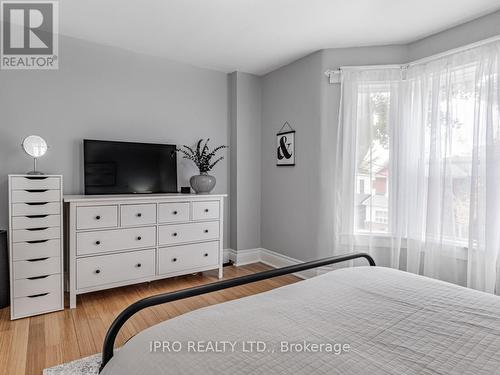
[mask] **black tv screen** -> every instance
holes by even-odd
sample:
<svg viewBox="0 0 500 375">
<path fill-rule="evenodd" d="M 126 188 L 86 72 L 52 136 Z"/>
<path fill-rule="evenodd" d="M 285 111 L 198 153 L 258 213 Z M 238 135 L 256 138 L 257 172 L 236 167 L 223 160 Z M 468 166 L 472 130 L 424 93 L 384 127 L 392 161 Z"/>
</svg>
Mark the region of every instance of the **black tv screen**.
<svg viewBox="0 0 500 375">
<path fill-rule="evenodd" d="M 92 140 L 84 140 L 84 168 L 85 194 L 128 194 L 167 193 L 177 193 L 177 167 L 175 145 Z"/>
</svg>

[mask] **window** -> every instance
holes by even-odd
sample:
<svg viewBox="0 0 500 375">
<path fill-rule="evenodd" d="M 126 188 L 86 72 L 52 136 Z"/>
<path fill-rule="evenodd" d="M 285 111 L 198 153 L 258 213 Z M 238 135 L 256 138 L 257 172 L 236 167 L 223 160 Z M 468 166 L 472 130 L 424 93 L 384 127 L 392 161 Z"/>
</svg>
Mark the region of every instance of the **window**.
<svg viewBox="0 0 500 375">
<path fill-rule="evenodd" d="M 384 233 L 389 233 L 388 207 L 389 197 L 389 136 L 388 121 L 390 102 L 390 91 L 388 85 L 378 83 L 367 85 L 361 88 L 358 98 L 358 121 L 357 128 L 358 132 L 357 136 L 358 141 L 356 153 L 357 157 L 356 184 L 359 188 L 355 202 L 355 231 L 361 233 L 373 232 Z"/>
<path fill-rule="evenodd" d="M 469 217 L 472 164 L 473 136 L 475 105 L 475 69 L 462 66 L 450 72 L 444 72 L 438 77 L 431 77 L 429 81 L 439 82 L 439 89 L 438 94 L 429 90 L 428 96 L 429 100 L 428 106 L 429 110 L 427 121 L 426 136 L 426 158 L 429 169 L 427 179 L 440 178 L 440 183 L 440 214 L 444 219 L 444 225 L 440 226 L 439 232 L 434 233 L 435 228 L 431 227 L 427 228 L 429 234 L 439 236 L 451 242 L 467 241 L 469 236 Z M 432 113 L 433 101 L 437 102 L 439 118 L 433 120 Z M 436 178 L 436 170 L 440 171 Z"/>
<path fill-rule="evenodd" d="M 359 179 L 359 189 L 358 193 L 363 194 L 365 193 L 365 180 L 361 179 Z"/>
<path fill-rule="evenodd" d="M 388 222 L 388 211 L 386 210 L 376 210 L 375 213 L 375 221 L 376 223 L 387 224 Z"/>
<path fill-rule="evenodd" d="M 427 208 L 443 219 L 444 224 L 433 226 L 429 220 L 422 236 L 441 238 L 454 242 L 467 241 L 469 234 L 469 215 L 475 104 L 475 69 L 462 66 L 454 72 L 445 71 L 427 76 L 422 86 L 428 89 L 422 93 L 423 105 L 429 111 L 423 120 L 423 136 L 425 140 L 419 156 L 419 165 L 425 165 L 424 177 L 427 181 L 420 181 L 419 188 L 428 195 L 428 200 L 423 203 L 438 206 Z M 391 154 L 390 120 L 391 110 L 391 95 L 398 95 L 400 91 L 391 89 L 390 82 L 370 82 L 361 84 L 358 93 L 356 125 L 356 169 L 355 229 L 356 233 L 391 234 L 390 196 L 391 174 L 390 164 Z M 419 168 L 418 164 L 414 166 L 402 163 L 398 168 Z M 393 170 L 397 174 L 401 171 Z"/>
<path fill-rule="evenodd" d="M 498 263 L 500 244 L 499 230 L 500 216 L 499 202 L 500 170 L 500 43 L 495 43 L 402 66 L 347 67 L 341 71 L 341 103 L 337 135 L 336 170 L 340 178 L 333 179 L 333 204 L 334 243 L 338 249 L 369 251 L 381 256 L 392 267 L 470 286 L 488 292 L 498 292 L 499 271 L 490 265 Z"/>
</svg>

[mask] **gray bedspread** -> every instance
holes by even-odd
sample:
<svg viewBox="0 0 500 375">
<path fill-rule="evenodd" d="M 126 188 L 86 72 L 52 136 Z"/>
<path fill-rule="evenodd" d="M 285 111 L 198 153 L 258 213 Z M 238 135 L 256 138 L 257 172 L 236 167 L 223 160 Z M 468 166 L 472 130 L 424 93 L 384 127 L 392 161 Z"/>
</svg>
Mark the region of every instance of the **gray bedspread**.
<svg viewBox="0 0 500 375">
<path fill-rule="evenodd" d="M 133 337 L 115 356 L 103 371 L 102 375 L 204 374 L 316 374 L 371 375 L 456 374 L 485 375 L 500 374 L 500 297 L 479 292 L 443 282 L 391 269 L 378 267 L 358 267 L 338 270 L 307 280 L 257 295 L 197 310 L 154 326 Z M 161 349 L 150 350 L 159 344 L 155 340 L 162 340 Z M 297 344 L 292 352 L 289 344 Z M 310 351 L 314 343 L 318 350 Z M 261 344 L 250 344 L 256 340 Z"/>
</svg>

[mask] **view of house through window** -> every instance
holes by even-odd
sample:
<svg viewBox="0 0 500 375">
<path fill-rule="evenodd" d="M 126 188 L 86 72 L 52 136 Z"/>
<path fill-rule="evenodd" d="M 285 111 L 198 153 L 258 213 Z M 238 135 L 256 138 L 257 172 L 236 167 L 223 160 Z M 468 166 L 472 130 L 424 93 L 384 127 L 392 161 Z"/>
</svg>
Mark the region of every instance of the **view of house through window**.
<svg viewBox="0 0 500 375">
<path fill-rule="evenodd" d="M 426 233 L 432 236 L 436 235 L 452 241 L 467 241 L 469 228 L 470 187 L 471 183 L 474 115 L 475 108 L 474 95 L 474 86 L 475 78 L 473 69 L 461 69 L 449 79 L 445 77 L 430 77 L 427 87 L 426 97 L 429 114 L 425 120 L 424 141 L 420 148 L 423 154 L 418 157 L 425 170 L 426 181 L 420 187 L 425 193 L 429 186 L 433 186 L 432 194 L 438 193 L 441 206 L 436 212 L 441 212 L 446 224 L 437 228 L 427 228 Z M 366 84 L 358 93 L 357 156 L 355 214 L 355 230 L 359 233 L 390 233 L 391 227 L 389 208 L 389 199 L 391 178 L 389 166 L 391 138 L 390 140 L 389 118 L 391 99 L 389 84 Z M 437 106 L 439 115 L 437 119 L 431 109 Z M 434 190 L 434 186 L 439 186 L 440 193 Z M 437 79 L 440 89 L 435 91 Z M 424 198 L 423 205 L 428 202 Z"/>
<path fill-rule="evenodd" d="M 366 111 L 365 116 L 359 116 L 365 120 L 362 124 L 358 124 L 358 138 L 356 184 L 358 188 L 356 195 L 355 228 L 357 232 L 378 232 L 385 233 L 389 232 L 388 196 L 389 192 L 389 138 L 388 119 L 390 100 L 389 88 L 384 85 L 368 86 L 360 92 L 358 102 L 360 111 Z"/>
</svg>

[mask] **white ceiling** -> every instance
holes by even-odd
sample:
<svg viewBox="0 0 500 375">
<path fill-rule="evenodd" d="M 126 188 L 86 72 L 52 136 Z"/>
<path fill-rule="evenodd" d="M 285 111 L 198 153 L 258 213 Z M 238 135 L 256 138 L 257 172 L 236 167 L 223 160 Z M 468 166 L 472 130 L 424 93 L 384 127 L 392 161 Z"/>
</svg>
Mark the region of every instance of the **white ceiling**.
<svg viewBox="0 0 500 375">
<path fill-rule="evenodd" d="M 325 48 L 407 43 L 500 9 L 500 0 L 65 0 L 60 2 L 60 33 L 67 35 L 155 56 L 160 56 L 202 67 L 228 72 L 237 70 L 257 74 L 263 74 L 314 51 Z"/>
</svg>

